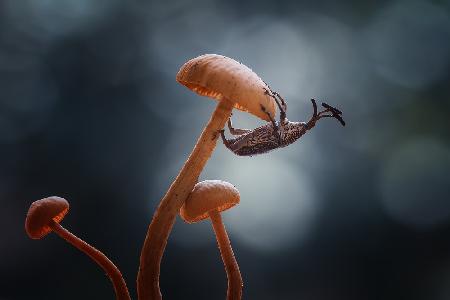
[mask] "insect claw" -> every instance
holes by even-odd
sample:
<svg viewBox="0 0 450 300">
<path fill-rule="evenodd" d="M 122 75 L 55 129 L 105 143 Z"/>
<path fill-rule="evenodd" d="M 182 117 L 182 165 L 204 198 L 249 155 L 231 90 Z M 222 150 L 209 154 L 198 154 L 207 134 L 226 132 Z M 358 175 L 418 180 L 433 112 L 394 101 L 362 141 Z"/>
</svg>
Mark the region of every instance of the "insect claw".
<svg viewBox="0 0 450 300">
<path fill-rule="evenodd" d="M 266 109 L 265 109 L 264 105 L 260 104 L 261 110 L 265 113 L 266 113 Z"/>
<path fill-rule="evenodd" d="M 220 129 L 222 130 L 218 130 L 217 132 L 213 133 L 212 140 L 213 140 L 217 139 L 220 134 L 224 133 L 224 129 Z"/>
<path fill-rule="evenodd" d="M 272 90 L 271 92 L 270 88 L 267 84 L 266 82 L 266 84 L 269 88 L 267 88 L 263 87 L 264 91 L 265 96 L 266 95 L 273 96 L 272 94 Z"/>
<path fill-rule="evenodd" d="M 321 105 L 325 108 L 330 110 L 336 113 L 337 114 L 342 114 L 342 112 L 336 108 L 331 106 L 326 103 L 322 103 Z"/>
<path fill-rule="evenodd" d="M 330 111 L 332 115 L 329 117 L 333 117 L 335 118 L 340 122 L 342 126 L 345 126 L 345 121 L 343 120 L 341 115 L 342 113 L 341 111 L 325 103 L 320 104 L 325 108 L 329 110 Z"/>
<path fill-rule="evenodd" d="M 271 88 L 269 84 L 263 80 L 264 84 L 266 85 L 268 89 L 267 89 L 263 87 L 263 89 L 265 89 L 268 93 L 268 91 L 272 92 Z"/>
</svg>

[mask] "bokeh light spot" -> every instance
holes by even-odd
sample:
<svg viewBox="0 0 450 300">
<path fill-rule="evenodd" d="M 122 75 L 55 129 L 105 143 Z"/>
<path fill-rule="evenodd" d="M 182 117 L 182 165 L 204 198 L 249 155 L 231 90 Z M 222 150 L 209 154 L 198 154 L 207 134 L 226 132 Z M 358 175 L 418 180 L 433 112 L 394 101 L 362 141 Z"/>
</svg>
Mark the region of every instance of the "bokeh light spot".
<svg viewBox="0 0 450 300">
<path fill-rule="evenodd" d="M 367 34 L 368 40 L 367 46 L 374 63 L 375 67 L 379 74 L 390 81 L 408 88 L 423 88 L 437 80 L 447 71 L 450 60 L 450 16 L 431 2 L 419 1 L 399 1 L 389 6 L 384 10 L 380 12 L 370 27 Z"/>
<path fill-rule="evenodd" d="M 309 234 L 315 216 L 318 210 L 319 203 L 315 195 L 313 186 L 307 176 L 291 165 L 269 153 L 261 156 L 239 158 L 229 153 L 221 152 L 218 156 L 204 172 L 204 179 L 210 179 L 221 178 L 235 185 L 240 192 L 241 200 L 239 205 L 224 213 L 225 225 L 229 231 L 232 239 L 237 239 L 258 251 L 277 251 L 301 244 Z"/>
</svg>

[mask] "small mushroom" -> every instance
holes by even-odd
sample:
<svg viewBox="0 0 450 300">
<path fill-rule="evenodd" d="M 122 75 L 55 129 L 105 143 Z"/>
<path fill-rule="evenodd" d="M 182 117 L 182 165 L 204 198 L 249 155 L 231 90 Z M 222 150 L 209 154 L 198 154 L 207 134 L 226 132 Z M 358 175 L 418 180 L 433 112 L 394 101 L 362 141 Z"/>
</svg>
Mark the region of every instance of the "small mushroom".
<svg viewBox="0 0 450 300">
<path fill-rule="evenodd" d="M 178 175 L 161 201 L 148 228 L 147 234 L 141 252 L 140 263 L 137 281 L 138 287 L 138 297 L 142 300 L 162 299 L 159 286 L 160 265 L 168 237 L 181 207 L 194 186 L 198 182 L 198 178 L 216 146 L 219 131 L 223 128 L 230 116 L 233 108 L 249 112 L 254 115 L 267 121 L 271 120 L 267 114 L 275 117 L 276 103 L 267 93 L 268 87 L 254 72 L 244 65 L 230 58 L 214 54 L 206 54 L 190 60 L 183 65 L 177 75 L 176 80 L 200 95 L 212 98 L 219 102 L 209 121 L 200 136 L 193 150 Z"/>
<path fill-rule="evenodd" d="M 227 300 L 237 300 L 242 298 L 242 278 L 226 231 L 220 213 L 230 208 L 239 203 L 240 199 L 239 191 L 230 183 L 219 180 L 206 180 L 196 184 L 180 210 L 180 215 L 182 219 L 189 223 L 195 223 L 210 217 L 216 235 L 217 241 L 228 278 Z"/>
<path fill-rule="evenodd" d="M 33 239 L 41 239 L 52 231 L 92 258 L 106 273 L 112 282 L 115 290 L 117 300 L 129 300 L 131 299 L 125 282 L 119 270 L 104 254 L 92 246 L 77 237 L 64 228 L 59 224 L 69 210 L 69 203 L 64 199 L 59 197 L 53 196 L 36 201 L 32 203 L 28 211 L 25 223 L 25 229 L 29 237 Z"/>
</svg>

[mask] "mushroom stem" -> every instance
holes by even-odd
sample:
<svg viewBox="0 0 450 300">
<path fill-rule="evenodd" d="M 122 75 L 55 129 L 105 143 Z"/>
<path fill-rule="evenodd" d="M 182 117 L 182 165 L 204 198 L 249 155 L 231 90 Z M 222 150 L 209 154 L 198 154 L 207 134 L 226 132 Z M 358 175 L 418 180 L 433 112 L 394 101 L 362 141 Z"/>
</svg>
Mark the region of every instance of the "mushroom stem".
<svg viewBox="0 0 450 300">
<path fill-rule="evenodd" d="M 103 253 L 79 238 L 74 235 L 58 223 L 53 220 L 49 222 L 49 226 L 54 232 L 81 251 L 83 252 L 93 259 L 106 273 L 112 282 L 115 290 L 117 300 L 131 300 L 126 284 L 119 270 Z"/>
<path fill-rule="evenodd" d="M 137 281 L 138 298 L 141 300 L 147 300 L 162 299 L 159 286 L 160 265 L 165 247 L 171 230 L 181 207 L 198 180 L 198 178 L 216 146 L 219 130 L 223 129 L 232 112 L 234 102 L 224 98 L 218 104 L 209 121 L 198 140 L 192 152 L 178 175 L 161 201 L 148 228 L 147 234 L 141 252 L 140 263 Z"/>
<path fill-rule="evenodd" d="M 238 264 L 236 260 L 226 231 L 220 214 L 217 210 L 210 211 L 209 214 L 216 236 L 218 244 L 222 258 L 226 271 L 228 280 L 227 300 L 240 300 L 242 296 L 242 289 L 243 283 L 241 275 Z"/>
</svg>

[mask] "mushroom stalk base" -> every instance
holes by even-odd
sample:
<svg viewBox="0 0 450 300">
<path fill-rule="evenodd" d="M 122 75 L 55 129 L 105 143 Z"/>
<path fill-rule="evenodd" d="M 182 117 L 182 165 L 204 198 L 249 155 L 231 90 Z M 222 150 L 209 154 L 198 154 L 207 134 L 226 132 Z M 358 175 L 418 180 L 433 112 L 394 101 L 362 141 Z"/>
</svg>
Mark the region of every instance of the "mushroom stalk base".
<svg viewBox="0 0 450 300">
<path fill-rule="evenodd" d="M 50 227 L 55 233 L 78 249 L 86 254 L 94 260 L 98 264 L 99 264 L 109 277 L 113 284 L 116 295 L 116 300 L 131 300 L 126 284 L 120 272 L 116 266 L 100 251 L 95 248 L 74 235 L 59 224 L 58 222 L 52 221 L 49 225 Z"/>
<path fill-rule="evenodd" d="M 178 175 L 161 201 L 154 215 L 146 236 L 143 247 L 141 251 L 140 264 L 137 281 L 138 298 L 141 300 L 149 300 L 162 299 L 159 287 L 160 265 L 165 247 L 170 233 L 176 218 L 182 205 L 197 182 L 199 176 L 216 146 L 219 130 L 223 129 L 232 112 L 234 102 L 227 99 L 222 99 L 217 106 L 204 130 L 198 140 L 192 152 Z"/>
<path fill-rule="evenodd" d="M 226 231 L 220 214 L 217 210 L 208 212 L 216 235 L 218 244 L 224 265 L 226 270 L 228 281 L 227 300 L 240 300 L 242 296 L 242 289 L 243 283 L 238 264 L 236 260 Z"/>
</svg>

